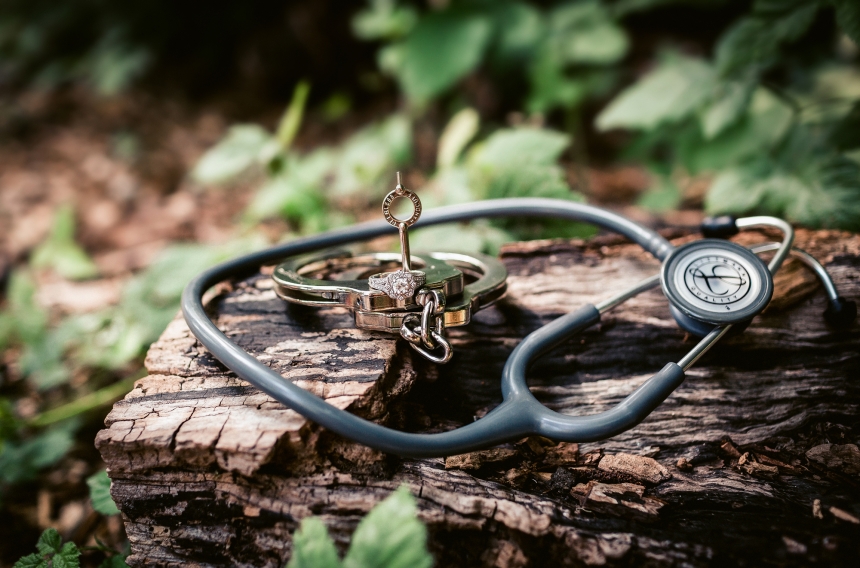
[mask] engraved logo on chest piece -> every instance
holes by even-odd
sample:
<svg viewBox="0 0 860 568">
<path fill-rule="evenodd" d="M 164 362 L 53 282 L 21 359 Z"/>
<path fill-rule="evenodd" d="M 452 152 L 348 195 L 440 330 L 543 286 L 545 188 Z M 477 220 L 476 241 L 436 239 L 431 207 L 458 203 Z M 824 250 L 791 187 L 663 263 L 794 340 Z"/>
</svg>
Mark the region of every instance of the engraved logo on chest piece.
<svg viewBox="0 0 860 568">
<path fill-rule="evenodd" d="M 688 291 L 694 295 L 700 300 L 712 305 L 725 305 L 737 302 L 744 298 L 750 291 L 750 277 L 747 269 L 735 260 L 719 255 L 711 254 L 693 259 L 685 269 L 684 283 Z"/>
</svg>

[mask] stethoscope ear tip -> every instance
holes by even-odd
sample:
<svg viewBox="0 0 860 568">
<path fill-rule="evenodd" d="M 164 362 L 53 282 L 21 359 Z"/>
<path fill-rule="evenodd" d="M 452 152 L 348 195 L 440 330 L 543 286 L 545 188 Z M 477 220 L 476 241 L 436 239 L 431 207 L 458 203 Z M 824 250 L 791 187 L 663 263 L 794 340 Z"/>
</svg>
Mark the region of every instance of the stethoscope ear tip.
<svg viewBox="0 0 860 568">
<path fill-rule="evenodd" d="M 704 218 L 700 226 L 700 231 L 705 238 L 727 239 L 734 235 L 739 233 L 739 229 L 736 223 L 736 217 L 728 215 L 722 215 L 720 216 L 710 217 Z"/>
<path fill-rule="evenodd" d="M 841 296 L 836 298 L 829 300 L 828 305 L 823 314 L 825 321 L 832 327 L 836 329 L 845 329 L 851 326 L 855 320 L 857 315 L 857 306 L 855 301 L 847 300 Z"/>
</svg>

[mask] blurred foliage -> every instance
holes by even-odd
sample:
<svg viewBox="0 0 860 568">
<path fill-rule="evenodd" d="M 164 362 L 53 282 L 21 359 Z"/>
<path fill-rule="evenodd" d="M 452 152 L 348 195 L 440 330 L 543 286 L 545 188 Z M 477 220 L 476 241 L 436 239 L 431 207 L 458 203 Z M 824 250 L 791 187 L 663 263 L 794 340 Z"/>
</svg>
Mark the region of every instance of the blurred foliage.
<svg viewBox="0 0 860 568">
<path fill-rule="evenodd" d="M 127 392 L 138 373 L 142 355 L 175 316 L 181 293 L 186 283 L 198 273 L 220 261 L 265 245 L 265 240 L 253 234 L 218 247 L 186 244 L 173 245 L 164 250 L 148 268 L 126 282 L 118 304 L 93 313 L 54 318 L 37 302 L 35 272 L 49 269 L 63 277 L 81 277 L 80 271 L 68 272 L 69 266 L 96 267 L 73 240 L 73 210 L 61 207 L 51 235 L 33 254 L 30 266 L 17 269 L 11 275 L 7 289 L 5 307 L 0 313 L 0 349 L 16 349 L 20 375 L 36 390 L 66 389 L 73 400 L 63 406 L 48 410 L 27 421 L 17 420 L 11 400 L 0 398 L 0 499 L 15 484 L 34 479 L 38 471 L 58 463 L 73 446 L 79 422 L 77 417 L 114 400 Z M 77 373 L 97 374 L 97 370 L 133 376 L 124 381 L 98 388 L 98 381 L 91 380 L 81 387 L 72 388 L 67 382 Z M 71 251 L 75 264 L 62 261 L 64 250 Z"/>
<path fill-rule="evenodd" d="M 287 220 L 301 232 L 316 232 L 341 225 L 353 220 L 341 212 L 349 208 L 343 204 L 362 202 L 365 208 L 375 206 L 393 184 L 392 171 L 409 162 L 412 152 L 412 126 L 409 116 L 397 113 L 360 129 L 336 147 L 319 147 L 304 155 L 290 147 L 307 99 L 307 84 L 299 83 L 277 131 L 272 133 L 255 124 L 235 124 L 222 140 L 202 156 L 192 172 L 192 177 L 201 184 L 226 185 L 256 172 L 262 183 L 243 215 L 250 223 L 277 216 Z M 480 129 L 480 119 L 475 109 L 465 108 L 453 116 L 440 138 L 436 170 L 427 187 L 420 190 L 423 203 L 428 207 L 502 197 L 547 197 L 582 200 L 582 195 L 572 191 L 558 162 L 570 143 L 570 136 L 548 128 L 526 127 L 495 130 L 485 141 L 473 142 Z M 495 254 L 502 242 L 528 238 L 583 236 L 593 234 L 594 230 L 583 225 L 560 222 L 527 222 L 493 221 L 461 227 L 450 247 L 460 250 L 481 250 Z M 452 239 L 445 237 L 446 228 L 428 228 L 416 232 L 416 246 L 438 247 Z M 282 134 L 285 124 L 289 124 L 289 137 Z"/>
<path fill-rule="evenodd" d="M 263 176 L 264 182 L 244 213 L 245 220 L 253 223 L 269 217 L 282 217 L 293 222 L 300 232 L 316 232 L 348 223 L 352 219 L 331 206 L 334 200 L 361 196 L 369 202 L 374 198 L 365 190 L 379 186 L 384 178 L 390 178 L 394 169 L 408 162 L 411 157 L 411 125 L 405 116 L 395 115 L 361 129 L 338 147 L 320 147 L 305 155 L 291 149 L 291 144 L 300 126 L 309 90 L 307 83 L 301 82 L 296 87 L 292 100 L 274 133 L 254 124 L 238 124 L 230 129 L 224 139 L 203 155 L 192 172 L 192 178 L 203 184 L 227 184 L 255 171 Z"/>
<path fill-rule="evenodd" d="M 291 559 L 286 568 L 430 568 L 434 562 L 427 549 L 427 530 L 418 518 L 416 501 L 404 485 L 374 507 L 359 523 L 352 537 L 350 547 L 342 562 L 338 556 L 337 550 L 322 521 L 314 517 L 305 518 L 293 538 L 293 550 Z"/>
<path fill-rule="evenodd" d="M 665 51 L 656 66 L 607 105 L 595 122 L 599 129 L 627 128 L 641 133 L 630 156 L 648 163 L 661 162 L 686 174 L 714 176 L 706 201 L 707 212 L 741 214 L 759 213 L 776 215 L 809 226 L 860 230 L 860 164 L 857 154 L 848 153 L 860 146 L 856 132 L 860 131 L 860 74 L 856 66 L 825 53 L 803 66 L 785 47 L 803 37 L 824 7 L 835 5 L 838 24 L 857 42 L 857 2 L 813 2 L 795 0 L 756 0 L 749 13 L 730 27 L 718 40 L 713 61 Z M 645 197 L 654 201 L 660 191 L 665 200 L 670 182 L 666 180 Z M 778 83 L 772 78 L 782 75 L 789 78 Z"/>
<path fill-rule="evenodd" d="M 74 221 L 74 210 L 69 205 L 61 207 L 57 210 L 51 232 L 48 238 L 32 252 L 31 264 L 35 268 L 51 268 L 62 277 L 72 280 L 86 279 L 97 275 L 97 269 L 95 265 L 77 244 L 74 239 L 75 226 Z"/>
<path fill-rule="evenodd" d="M 498 129 L 483 140 L 470 144 L 480 128 L 480 120 L 475 110 L 467 107 L 456 114 L 443 131 L 440 139 L 436 172 L 421 193 L 422 199 L 430 206 L 449 205 L 477 200 L 510 197 L 541 197 L 582 201 L 582 194 L 572 191 L 558 162 L 570 144 L 570 136 L 547 128 L 523 127 Z M 496 254 L 503 242 L 535 238 L 580 237 L 595 234 L 590 226 L 567 222 L 516 220 L 494 220 L 460 226 L 456 232 L 440 226 L 415 231 L 415 248 L 449 248 L 455 250 L 476 250 Z"/>
<path fill-rule="evenodd" d="M 298 0 L 286 3 L 279 0 L 250 0 L 235 2 L 225 0 L 193 1 L 148 0 L 144 2 L 113 2 L 109 0 L 4 0 L 0 5 L 0 86 L 54 88 L 73 83 L 84 84 L 105 95 L 114 95 L 135 82 L 175 83 L 187 94 L 200 94 L 239 82 L 251 83 L 261 96 L 281 95 L 284 82 L 293 82 L 296 74 L 320 72 L 313 77 L 325 80 L 331 75 L 322 67 L 335 63 L 324 53 L 308 51 L 312 46 L 290 31 L 292 21 L 325 24 L 336 30 L 348 28 L 345 11 L 352 4 L 346 0 L 335 0 L 322 7 L 312 0 Z M 350 52 L 337 55 L 346 62 L 356 59 Z M 336 43 L 345 33 L 329 35 L 329 42 Z M 281 63 L 288 59 L 292 62 L 288 67 Z"/>
<path fill-rule="evenodd" d="M 641 198 L 640 205 L 655 209 L 670 209 L 681 203 L 681 191 L 673 179 L 677 174 L 714 177 L 706 208 L 712 213 L 773 213 L 813 227 L 860 228 L 860 183 L 857 174 L 857 148 L 860 113 L 860 95 L 851 89 L 841 97 L 832 91 L 856 82 L 857 65 L 840 60 L 833 45 L 806 50 L 799 46 L 817 21 L 834 17 L 841 31 L 856 42 L 860 39 L 860 8 L 855 0 L 756 0 L 717 40 L 711 61 L 665 48 L 652 69 L 618 95 L 601 111 L 595 124 L 599 130 L 625 129 L 641 133 L 627 157 L 644 162 L 652 172 L 655 186 Z M 414 4 L 372 0 L 354 19 L 354 30 L 362 38 L 381 42 L 379 67 L 395 78 L 407 101 L 418 110 L 458 89 L 464 78 L 476 71 L 505 86 L 512 76 L 524 78 L 529 86 L 520 107 L 539 114 L 562 108 L 575 117 L 583 102 L 605 96 L 614 88 L 630 45 L 624 17 L 665 6 L 726 4 L 717 0 L 627 0 L 612 3 L 587 0 L 560 2 L 539 6 L 511 0 L 501 2 L 461 1 L 423 10 Z M 554 184 L 549 177 L 536 183 L 521 169 L 521 181 L 506 178 L 484 197 L 518 194 L 510 187 L 528 185 L 545 191 Z M 830 89 L 820 84 L 822 74 L 827 75 Z"/>
<path fill-rule="evenodd" d="M 38 434 L 25 437 L 16 435 L 15 431 L 7 432 L 8 437 L 3 440 L 2 451 L 0 455 L 0 490 L 18 483 L 34 479 L 40 469 L 53 465 L 63 458 L 73 445 L 77 424 L 68 422 L 61 425 L 47 429 Z"/>
<path fill-rule="evenodd" d="M 382 40 L 387 44 L 379 52 L 379 67 L 394 77 L 409 102 L 419 108 L 450 90 L 462 79 L 480 67 L 498 81 L 508 82 L 506 75 L 513 74 L 530 84 L 524 105 L 529 112 L 544 112 L 560 107 L 571 107 L 592 96 L 604 93 L 614 84 L 614 75 L 609 67 L 623 59 L 629 48 L 629 39 L 606 6 L 596 0 L 563 3 L 547 8 L 510 0 L 495 2 L 488 1 L 452 2 L 444 9 L 419 13 L 415 8 L 395 5 L 391 0 L 374 1 L 354 18 L 354 29 L 359 37 L 369 40 Z"/>
<path fill-rule="evenodd" d="M 120 396 L 141 372 L 143 353 L 176 314 L 182 287 L 197 273 L 218 261 L 266 245 L 255 227 L 279 218 L 293 235 L 335 228 L 376 210 L 402 167 L 427 207 L 506 197 L 548 197 L 581 201 L 585 197 L 570 184 L 594 157 L 584 145 L 595 138 L 606 149 L 600 163 L 634 162 L 650 172 L 652 186 L 638 198 L 640 207 L 659 211 L 675 209 L 685 201 L 684 180 L 705 180 L 704 208 L 711 213 L 774 214 L 808 226 L 860 230 L 860 2 L 853 0 L 553 0 L 538 2 L 510 0 L 371 0 L 337 12 L 344 24 L 351 18 L 352 38 L 323 29 L 326 53 L 309 57 L 292 26 L 328 14 L 312 2 L 197 3 L 11 0 L 0 4 L 0 85 L 52 87 L 81 82 L 106 95 L 169 69 L 207 83 L 233 80 L 255 61 L 290 69 L 280 91 L 292 99 L 274 129 L 247 122 L 234 125 L 199 161 L 189 176 L 204 190 L 228 192 L 241 183 L 256 187 L 233 241 L 217 247 L 175 243 L 149 266 L 125 282 L 118 304 L 86 315 L 57 316 L 38 303 L 38 281 L 47 272 L 66 280 L 99 278 L 98 268 L 75 240 L 74 210 L 68 206 L 57 209 L 50 235 L 9 275 L 0 316 L 0 349 L 14 353 L 17 396 L 24 388 L 48 408 L 22 421 L 14 398 L 0 398 L 0 496 L 60 461 L 72 447 L 83 416 Z M 389 566 L 430 564 L 429 556 L 381 560 L 397 539 L 418 543 L 427 538 L 414 515 L 414 502 L 400 490 L 364 520 L 343 563 L 320 522 L 308 519 L 295 537 L 296 552 L 289 566 Z M 431 227 L 414 231 L 413 248 L 495 251 L 505 242 L 518 239 L 589 236 L 593 228 L 572 223 L 487 220 L 457 227 Z M 333 144 L 304 149 L 294 143 L 307 113 L 328 124 L 351 114 L 359 87 L 375 96 L 400 95 L 401 105 Z M 675 12 L 704 18 L 719 10 L 712 39 L 641 30 Z M 27 566 L 72 565 L 77 560 L 50 534 Z M 103 472 L 89 479 L 95 510 L 112 515 L 108 478 Z M 418 143 L 440 127 L 434 165 L 421 158 Z M 115 139 L 118 154 L 139 153 L 134 132 Z M 376 54 L 376 72 L 354 64 L 361 49 Z M 105 551 L 113 565 L 124 566 L 123 555 Z M 494 104 L 481 104 L 481 94 L 490 90 Z M 500 123 L 509 112 L 521 118 Z"/>
</svg>

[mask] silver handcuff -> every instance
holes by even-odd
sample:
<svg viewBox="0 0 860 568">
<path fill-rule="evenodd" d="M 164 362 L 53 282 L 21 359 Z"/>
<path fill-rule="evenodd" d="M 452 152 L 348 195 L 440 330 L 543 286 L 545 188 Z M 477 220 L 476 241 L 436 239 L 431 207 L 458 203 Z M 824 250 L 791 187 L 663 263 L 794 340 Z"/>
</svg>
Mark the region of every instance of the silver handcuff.
<svg viewBox="0 0 860 568">
<path fill-rule="evenodd" d="M 276 267 L 273 273 L 276 294 L 287 302 L 318 307 L 343 307 L 353 312 L 356 328 L 400 334 L 414 350 L 434 363 L 447 363 L 454 353 L 446 334 L 447 328 L 469 324 L 473 314 L 497 301 L 506 293 L 507 273 L 505 266 L 497 259 L 477 253 L 466 254 L 446 252 L 410 253 L 408 230 L 420 217 L 422 206 L 418 195 L 403 186 L 398 171 L 396 187 L 383 199 L 382 212 L 385 220 L 399 231 L 400 253 L 375 252 L 355 255 L 346 251 L 289 259 Z M 390 210 L 396 198 L 405 198 L 411 201 L 414 211 L 408 219 L 398 220 Z"/>
</svg>

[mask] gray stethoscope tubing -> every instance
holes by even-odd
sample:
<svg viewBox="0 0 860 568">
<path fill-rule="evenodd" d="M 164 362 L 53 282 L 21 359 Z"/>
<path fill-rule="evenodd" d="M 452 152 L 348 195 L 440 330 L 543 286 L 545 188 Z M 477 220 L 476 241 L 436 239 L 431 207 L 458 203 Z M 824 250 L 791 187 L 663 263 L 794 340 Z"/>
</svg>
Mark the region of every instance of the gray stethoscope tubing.
<svg viewBox="0 0 860 568">
<path fill-rule="evenodd" d="M 530 392 L 526 383 L 526 370 L 536 358 L 564 340 L 598 322 L 601 314 L 659 282 L 653 278 L 597 306 L 586 305 L 549 323 L 524 338 L 508 359 L 502 377 L 503 403 L 479 420 L 453 431 L 430 434 L 407 433 L 390 429 L 333 407 L 323 400 L 288 381 L 227 338 L 207 316 L 202 301 L 205 292 L 219 282 L 255 271 L 261 266 L 287 257 L 372 238 L 392 232 L 392 226 L 380 220 L 297 240 L 223 263 L 204 272 L 192 281 L 183 292 L 182 309 L 191 331 L 213 355 L 236 374 L 314 422 L 340 435 L 385 452 L 414 457 L 444 456 L 462 453 L 518 439 L 528 435 L 542 435 L 561 441 L 594 441 L 615 435 L 637 425 L 684 381 L 684 371 L 728 331 L 729 326 L 716 329 L 707 336 L 679 363 L 670 363 L 615 407 L 603 413 L 581 417 L 562 415 L 543 406 Z M 552 199 L 526 198 L 487 201 L 440 208 L 426 212 L 416 227 L 488 217 L 551 217 L 588 222 L 628 237 L 662 261 L 672 250 L 672 245 L 658 234 L 616 214 L 588 205 Z M 776 271 L 791 247 L 793 232 L 786 223 L 786 237 L 769 266 L 771 273 Z M 757 223 L 783 228 L 781 219 L 755 218 Z"/>
<path fill-rule="evenodd" d="M 792 248 L 790 254 L 795 257 L 815 273 L 823 286 L 829 301 L 833 301 L 838 299 L 839 295 L 834 283 L 830 275 L 821 263 L 811 255 L 799 248 Z M 756 254 L 776 250 L 781 246 L 782 243 L 772 242 L 751 246 L 750 250 Z"/>
</svg>

